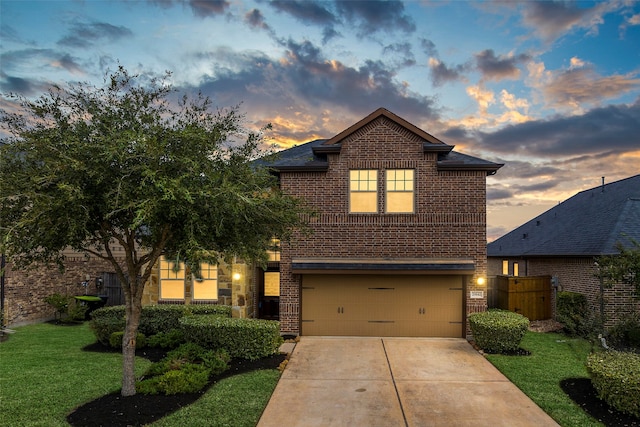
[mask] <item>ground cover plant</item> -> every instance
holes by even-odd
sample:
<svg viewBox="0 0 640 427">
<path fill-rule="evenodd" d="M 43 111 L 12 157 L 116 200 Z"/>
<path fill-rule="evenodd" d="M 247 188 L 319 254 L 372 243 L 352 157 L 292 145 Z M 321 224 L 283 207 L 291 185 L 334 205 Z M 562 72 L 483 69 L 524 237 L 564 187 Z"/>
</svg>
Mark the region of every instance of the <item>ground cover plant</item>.
<svg viewBox="0 0 640 427">
<path fill-rule="evenodd" d="M 636 427 L 640 426 L 640 420 L 611 409 L 607 404 L 598 398 L 592 385 L 586 366 L 586 360 L 592 349 L 591 343 L 585 339 L 569 337 L 558 333 L 545 333 L 527 332 L 520 345 L 530 352 L 530 356 L 514 356 L 491 354 L 486 356 L 498 369 L 556 421 L 562 426 L 619 426 Z"/>
<path fill-rule="evenodd" d="M 234 360 L 229 363 L 229 369 L 209 383 L 208 387 L 198 393 L 167 396 L 160 395 L 150 396 L 140 394 L 126 398 L 120 395 L 122 356 L 118 351 L 97 343 L 87 323 L 65 327 L 46 323 L 15 328 L 17 332 L 0 345 L 0 389 L 2 393 L 0 424 L 14 427 L 39 426 L 43 427 L 104 425 L 107 419 L 109 426 L 143 425 L 182 426 L 214 425 L 255 426 L 279 378 L 277 367 L 285 357 L 280 355 L 254 362 Z M 141 376 L 152 365 L 148 358 L 137 356 L 136 375 Z M 164 349 L 139 349 L 136 354 L 151 357 L 157 362 Z"/>
</svg>

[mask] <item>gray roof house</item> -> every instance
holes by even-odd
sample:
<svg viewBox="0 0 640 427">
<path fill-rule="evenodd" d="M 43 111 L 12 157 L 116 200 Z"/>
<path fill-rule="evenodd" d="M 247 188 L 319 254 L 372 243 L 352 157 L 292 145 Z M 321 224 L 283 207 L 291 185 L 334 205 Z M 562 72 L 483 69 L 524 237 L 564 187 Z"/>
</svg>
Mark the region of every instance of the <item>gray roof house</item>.
<svg viewBox="0 0 640 427">
<path fill-rule="evenodd" d="M 587 296 L 595 309 L 599 308 L 600 295 L 595 260 L 597 256 L 617 254 L 616 244 L 629 245 L 632 239 L 640 242 L 640 175 L 601 185 L 581 192 L 487 245 L 488 275 L 530 276 L 549 275 L 559 278 L 559 289 L 583 293 Z M 606 316 L 609 320 L 617 318 L 620 310 L 638 309 L 638 301 L 632 298 L 631 286 L 617 285 L 612 289 L 605 290 Z"/>
</svg>

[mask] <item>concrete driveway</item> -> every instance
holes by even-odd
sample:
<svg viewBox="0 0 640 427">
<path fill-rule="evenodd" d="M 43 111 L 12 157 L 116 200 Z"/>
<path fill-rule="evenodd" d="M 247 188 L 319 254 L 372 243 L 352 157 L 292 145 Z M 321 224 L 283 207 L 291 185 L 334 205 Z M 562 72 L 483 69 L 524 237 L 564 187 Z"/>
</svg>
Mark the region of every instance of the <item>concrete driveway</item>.
<svg viewBox="0 0 640 427">
<path fill-rule="evenodd" d="M 383 427 L 406 426 L 416 427 L 429 426 L 530 426 L 541 427 L 558 425 L 463 339 L 418 338 L 302 337 L 295 350 L 259 422 L 258 427 L 278 427 L 379 426 Z"/>
</svg>

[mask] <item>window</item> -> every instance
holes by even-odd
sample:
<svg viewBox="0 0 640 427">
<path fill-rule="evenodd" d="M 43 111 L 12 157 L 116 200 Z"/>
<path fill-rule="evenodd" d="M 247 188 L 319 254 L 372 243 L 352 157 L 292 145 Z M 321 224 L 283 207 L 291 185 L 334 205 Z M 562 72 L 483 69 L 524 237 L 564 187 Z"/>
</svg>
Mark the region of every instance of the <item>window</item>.
<svg viewBox="0 0 640 427">
<path fill-rule="evenodd" d="M 264 272 L 264 297 L 270 296 L 275 297 L 280 296 L 280 272 Z"/>
<path fill-rule="evenodd" d="M 267 251 L 268 261 L 271 262 L 276 262 L 280 261 L 280 240 L 275 238 L 274 237 L 271 241 L 270 247 Z"/>
<path fill-rule="evenodd" d="M 507 260 L 503 260 L 502 263 L 502 275 L 509 275 L 509 261 Z"/>
<path fill-rule="evenodd" d="M 160 261 L 160 299 L 169 300 L 185 300 L 185 277 L 186 269 L 184 263 L 177 263 L 162 257 Z M 218 287 L 217 266 L 206 263 L 201 263 L 199 273 L 191 277 L 193 285 L 192 300 L 218 300 Z"/>
<path fill-rule="evenodd" d="M 414 170 L 409 169 L 405 170 L 386 170 L 386 213 L 414 213 Z"/>
<path fill-rule="evenodd" d="M 378 211 L 377 206 L 377 170 L 350 170 L 350 192 L 349 209 L 350 213 L 375 213 Z"/>
<path fill-rule="evenodd" d="M 218 287 L 217 266 L 206 263 L 201 263 L 199 274 L 194 276 L 193 287 L 193 300 L 218 300 Z"/>
<path fill-rule="evenodd" d="M 163 257 L 160 260 L 160 299 L 178 299 L 183 300 L 185 297 L 184 287 L 185 275 L 185 268 L 183 263 L 178 263 L 170 261 Z"/>
<path fill-rule="evenodd" d="M 516 262 L 514 262 L 513 265 L 513 276 L 519 276 L 519 264 Z"/>
</svg>

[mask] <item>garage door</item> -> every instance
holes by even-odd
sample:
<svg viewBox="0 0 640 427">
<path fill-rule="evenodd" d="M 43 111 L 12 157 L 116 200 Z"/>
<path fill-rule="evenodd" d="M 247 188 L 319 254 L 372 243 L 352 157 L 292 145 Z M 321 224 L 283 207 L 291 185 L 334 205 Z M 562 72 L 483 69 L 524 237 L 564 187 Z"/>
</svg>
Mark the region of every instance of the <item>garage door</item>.
<svg viewBox="0 0 640 427">
<path fill-rule="evenodd" d="M 302 335 L 355 336 L 462 337 L 463 303 L 462 276 L 366 275 L 304 275 L 302 285 Z"/>
</svg>

